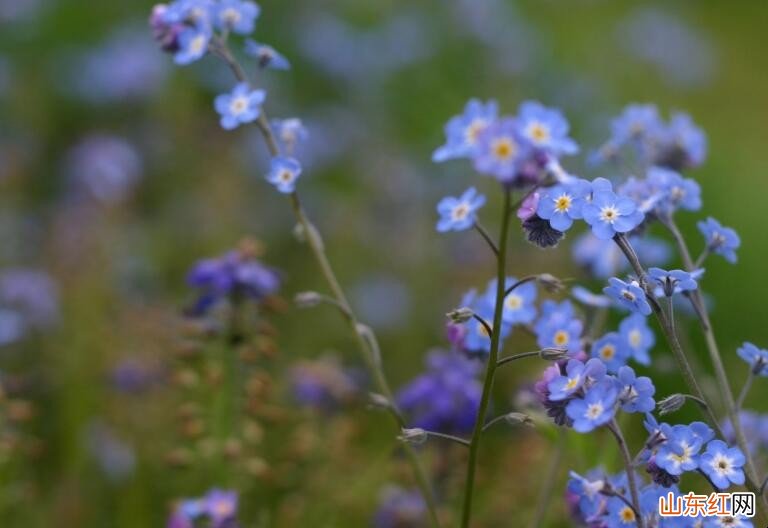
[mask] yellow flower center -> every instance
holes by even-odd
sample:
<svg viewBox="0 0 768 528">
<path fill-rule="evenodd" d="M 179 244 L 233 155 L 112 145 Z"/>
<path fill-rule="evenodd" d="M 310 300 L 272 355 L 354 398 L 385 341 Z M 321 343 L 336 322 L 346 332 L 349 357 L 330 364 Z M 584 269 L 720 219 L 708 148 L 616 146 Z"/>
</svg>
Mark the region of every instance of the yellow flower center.
<svg viewBox="0 0 768 528">
<path fill-rule="evenodd" d="M 572 199 L 569 195 L 564 193 L 558 197 L 554 200 L 555 204 L 555 211 L 562 213 L 567 212 L 570 208 L 572 204 Z"/>
<path fill-rule="evenodd" d="M 627 506 L 620 511 L 620 517 L 623 522 L 631 522 L 635 521 L 635 514 L 633 510 L 629 507 Z"/>
<path fill-rule="evenodd" d="M 522 298 L 518 295 L 514 294 L 510 294 L 507 298 L 505 303 L 507 308 L 511 310 L 516 310 L 520 309 L 523 304 Z"/>
<path fill-rule="evenodd" d="M 565 388 L 568 390 L 572 390 L 572 389 L 576 388 L 580 380 L 580 376 L 576 376 L 575 378 L 570 378 L 566 384 Z"/>
<path fill-rule="evenodd" d="M 564 346 L 568 344 L 569 340 L 569 335 L 565 330 L 560 330 L 555 333 L 553 340 L 556 346 Z"/>
<path fill-rule="evenodd" d="M 599 217 L 603 221 L 611 224 L 618 218 L 619 214 L 617 209 L 613 206 L 606 206 L 601 209 Z"/>
<path fill-rule="evenodd" d="M 548 128 L 537 122 L 534 122 L 529 125 L 527 132 L 527 135 L 531 138 L 533 142 L 538 143 L 542 143 L 548 140 L 550 136 L 550 133 Z"/>
<path fill-rule="evenodd" d="M 517 151 L 517 147 L 515 143 L 509 138 L 501 138 L 496 140 L 493 144 L 492 149 L 495 156 L 501 160 L 505 161 L 513 157 Z"/>
<path fill-rule="evenodd" d="M 602 347 L 599 352 L 600 357 L 606 360 L 611 360 L 615 356 L 616 348 L 612 345 L 609 344 Z"/>
</svg>

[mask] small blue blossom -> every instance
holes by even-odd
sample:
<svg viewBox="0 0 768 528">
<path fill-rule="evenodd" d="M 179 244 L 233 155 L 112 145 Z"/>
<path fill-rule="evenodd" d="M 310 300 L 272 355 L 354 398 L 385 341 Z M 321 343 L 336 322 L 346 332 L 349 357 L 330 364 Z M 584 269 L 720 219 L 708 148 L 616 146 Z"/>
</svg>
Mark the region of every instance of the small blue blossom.
<svg viewBox="0 0 768 528">
<path fill-rule="evenodd" d="M 457 231 L 461 231 L 471 228 L 474 224 L 476 220 L 476 213 L 486 202 L 485 196 L 478 194 L 475 188 L 471 187 L 464 192 L 460 197 L 445 197 L 437 204 L 437 211 L 441 215 L 436 228 L 438 232 Z"/>
<path fill-rule="evenodd" d="M 761 349 L 749 342 L 745 342 L 737 351 L 738 356 L 748 363 L 755 374 L 765 377 L 768 377 L 768 350 Z"/>
<path fill-rule="evenodd" d="M 669 124 L 663 134 L 665 147 L 661 159 L 668 165 L 680 170 L 701 165 L 705 160 L 707 152 L 707 138 L 703 131 L 696 125 L 688 114 L 682 113 L 674 113 L 671 118 Z"/>
<path fill-rule="evenodd" d="M 294 151 L 298 145 L 309 137 L 309 133 L 303 123 L 299 118 L 287 118 L 283 119 L 274 119 L 270 122 L 275 135 L 283 148 L 290 153 Z"/>
<path fill-rule="evenodd" d="M 630 413 L 638 412 L 643 413 L 650 413 L 655 407 L 655 402 L 653 396 L 655 393 L 655 388 L 650 378 L 643 376 L 637 377 L 633 369 L 627 366 L 622 366 L 618 371 L 616 382 L 619 393 L 619 402 L 623 411 Z"/>
<path fill-rule="evenodd" d="M 614 277 L 609 280 L 609 286 L 603 289 L 604 293 L 611 298 L 618 302 L 619 305 L 633 312 L 637 312 L 647 316 L 651 313 L 651 308 L 647 300 L 644 292 L 636 281 L 628 283 Z"/>
<path fill-rule="evenodd" d="M 699 459 L 698 454 L 704 442 L 703 438 L 689 426 L 683 425 L 670 426 L 666 424 L 661 424 L 661 431 L 666 440 L 659 448 L 655 457 L 656 465 L 671 475 L 677 476 L 686 471 L 694 471 L 698 466 Z"/>
<path fill-rule="evenodd" d="M 618 371 L 620 367 L 625 366 L 630 356 L 630 352 L 619 334 L 615 332 L 610 332 L 594 342 L 591 349 L 591 356 L 602 361 L 610 372 L 614 373 Z"/>
<path fill-rule="evenodd" d="M 190 26 L 186 26 L 178 35 L 178 49 L 174 55 L 174 60 L 176 64 L 183 65 L 187 65 L 200 59 L 206 54 L 211 37 L 211 32 L 209 28 L 205 26 L 200 27 Z"/>
<path fill-rule="evenodd" d="M 655 166 L 648 169 L 647 176 L 647 181 L 653 192 L 659 195 L 656 205 L 657 211 L 668 215 L 679 209 L 690 211 L 697 211 L 702 207 L 701 189 L 698 183 L 691 179 L 684 178 L 678 173 L 669 169 Z"/>
<path fill-rule="evenodd" d="M 733 229 L 722 226 L 718 221 L 713 218 L 709 217 L 706 221 L 702 221 L 697 224 L 699 230 L 704 236 L 706 240 L 708 250 L 713 252 L 722 256 L 730 263 L 736 263 L 737 259 L 736 251 L 739 247 L 741 242 L 739 236 Z"/>
<path fill-rule="evenodd" d="M 612 141 L 616 144 L 620 145 L 630 141 L 637 141 L 649 136 L 657 135 L 663 126 L 656 106 L 651 104 L 630 104 L 624 108 L 623 113 L 611 122 Z"/>
<path fill-rule="evenodd" d="M 474 161 L 475 169 L 480 173 L 492 176 L 503 182 L 510 182 L 516 179 L 522 162 L 528 158 L 529 146 L 527 140 L 519 135 L 515 120 L 511 118 L 505 118 L 494 122 L 485 128 L 480 134 Z"/>
<path fill-rule="evenodd" d="M 230 491 L 213 489 L 204 497 L 205 509 L 207 515 L 210 521 L 211 528 L 225 528 L 234 524 L 238 508 L 238 494 L 234 491 Z"/>
<path fill-rule="evenodd" d="M 696 290 L 698 286 L 693 274 L 682 270 L 674 270 L 668 271 L 655 267 L 648 269 L 648 276 L 660 286 L 664 296 L 670 297 L 676 293 L 688 292 Z"/>
<path fill-rule="evenodd" d="M 583 329 L 583 322 L 575 316 L 572 303 L 567 300 L 560 303 L 551 300 L 547 300 L 541 304 L 541 315 L 534 328 L 539 346 L 543 348 L 551 347 L 568 349 L 569 355 L 573 356 L 581 350 L 580 340 Z"/>
<path fill-rule="evenodd" d="M 551 380 L 547 385 L 548 395 L 548 399 L 552 401 L 559 401 L 567 399 L 576 393 L 586 384 L 593 384 L 604 379 L 606 372 L 606 368 L 604 363 L 597 359 L 591 359 L 585 363 L 578 360 L 573 359 L 569 360 L 565 368 L 565 375 L 560 375 Z"/>
<path fill-rule="evenodd" d="M 518 110 L 517 123 L 519 133 L 529 141 L 534 148 L 548 153 L 555 156 L 575 154 L 579 150 L 577 144 L 568 136 L 569 130 L 569 124 L 563 115 L 559 110 L 546 107 L 535 101 L 526 101 L 521 104 Z"/>
<path fill-rule="evenodd" d="M 468 352 L 477 353 L 483 353 L 487 354 L 490 350 L 491 338 L 483 324 L 473 318 L 467 324 L 467 331 L 464 340 L 464 347 Z M 493 330 L 492 317 L 493 319 L 493 309 L 488 309 L 478 314 L 485 320 L 489 327 Z M 500 333 L 500 338 L 502 341 L 510 335 L 511 331 L 511 326 L 502 322 Z"/>
<path fill-rule="evenodd" d="M 587 433 L 609 422 L 615 416 L 615 407 L 618 395 L 614 383 L 609 380 L 603 380 L 590 388 L 583 399 L 575 399 L 569 402 L 566 408 L 566 413 L 573 422 L 573 428 L 578 432 Z"/>
<path fill-rule="evenodd" d="M 442 162 L 450 159 L 471 157 L 475 154 L 480 135 L 488 126 L 496 120 L 498 113 L 498 104 L 494 101 L 489 101 L 485 103 L 476 99 L 472 99 L 466 104 L 463 114 L 451 118 L 445 127 L 446 143 L 435 151 L 433 155 L 433 161 Z"/>
<path fill-rule="evenodd" d="M 637 207 L 634 201 L 626 197 L 621 197 L 615 194 L 609 181 L 598 177 L 593 183 L 593 193 L 591 201 L 585 203 L 582 209 L 584 220 L 591 226 L 593 234 L 598 238 L 604 240 L 610 239 L 617 233 L 626 233 L 636 228 L 644 219 L 644 215 Z"/>
<path fill-rule="evenodd" d="M 735 517 L 729 516 L 712 516 L 714 517 L 709 517 L 704 521 L 703 528 L 754 528 L 753 523 L 747 518 L 740 516 Z"/>
<path fill-rule="evenodd" d="M 261 104 L 266 100 L 266 92 L 262 90 L 252 90 L 247 83 L 239 83 L 234 88 L 231 93 L 218 95 L 214 102 L 215 109 L 221 116 L 220 124 L 226 130 L 232 130 L 242 124 L 253 122 L 259 117 L 261 110 Z"/>
<path fill-rule="evenodd" d="M 432 431 L 457 434 L 467 433 L 472 430 L 479 406 L 482 390 L 482 386 L 478 378 L 482 365 L 478 361 L 469 359 L 455 352 L 433 352 L 428 355 L 426 372 L 418 376 L 399 391 L 396 397 L 398 405 L 409 418 L 408 425 Z"/>
<path fill-rule="evenodd" d="M 742 452 L 737 448 L 729 448 L 727 444 L 720 440 L 712 440 L 707 446 L 706 452 L 701 455 L 700 459 L 699 468 L 709 477 L 713 484 L 722 490 L 727 489 L 731 483 L 738 485 L 744 484 L 745 480 L 745 475 L 743 469 L 745 462 L 745 458 Z"/>
<path fill-rule="evenodd" d="M 541 193 L 537 209 L 538 216 L 549 221 L 552 228 L 565 233 L 572 225 L 574 220 L 582 219 L 582 209 L 591 191 L 591 183 L 585 180 L 577 180 L 571 184 L 559 185 L 545 189 Z"/>
<path fill-rule="evenodd" d="M 655 344 L 655 336 L 653 332 L 647 324 L 647 318 L 641 314 L 635 313 L 624 319 L 619 326 L 619 332 L 625 344 L 636 361 L 643 365 L 650 365 L 650 360 L 649 352 Z"/>
<path fill-rule="evenodd" d="M 528 282 L 518 286 L 505 297 L 502 318 L 503 322 L 510 325 L 517 324 L 527 324 L 532 322 L 536 316 L 536 311 L 535 302 L 537 295 L 536 283 Z M 486 294 L 490 302 L 495 303 L 496 287 L 497 282 L 494 280 L 489 283 Z M 516 277 L 507 277 L 504 288 L 508 288 L 517 282 Z"/>
<path fill-rule="evenodd" d="M 617 497 L 610 497 L 607 502 L 607 514 L 603 519 L 605 528 L 628 528 L 637 526 L 637 519 L 633 508 Z"/>
<path fill-rule="evenodd" d="M 260 13 L 260 9 L 258 5 L 252 2 L 245 0 L 220 0 L 216 10 L 215 19 L 216 26 L 221 30 L 230 31 L 240 34 L 250 34 L 255 29 L 255 22 Z"/>
<path fill-rule="evenodd" d="M 301 174 L 302 170 L 300 163 L 296 160 L 292 158 L 278 156 L 273 158 L 270 163 L 270 170 L 266 178 L 268 182 L 273 184 L 280 193 L 287 194 L 294 193 L 296 182 Z"/>
<path fill-rule="evenodd" d="M 571 290 L 571 296 L 576 300 L 584 305 L 596 308 L 607 308 L 611 306 L 612 302 L 609 298 L 603 295 L 596 294 L 581 286 L 574 286 Z"/>
<path fill-rule="evenodd" d="M 245 52 L 249 55 L 257 59 L 257 62 L 260 68 L 269 68 L 277 70 L 290 70 L 290 62 L 281 54 L 272 47 L 268 45 L 259 43 L 249 39 L 245 43 Z"/>
</svg>

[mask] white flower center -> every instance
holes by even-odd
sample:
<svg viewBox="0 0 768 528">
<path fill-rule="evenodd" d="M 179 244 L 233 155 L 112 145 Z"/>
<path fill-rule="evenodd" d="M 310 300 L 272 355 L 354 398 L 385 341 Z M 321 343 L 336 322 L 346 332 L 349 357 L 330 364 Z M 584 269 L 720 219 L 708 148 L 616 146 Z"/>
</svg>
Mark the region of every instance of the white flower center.
<svg viewBox="0 0 768 528">
<path fill-rule="evenodd" d="M 203 35 L 197 35 L 190 41 L 189 46 L 190 52 L 193 54 L 198 54 L 202 53 L 205 49 L 207 44 L 206 37 Z"/>
<path fill-rule="evenodd" d="M 468 216 L 469 212 L 469 208 L 466 203 L 461 203 L 454 207 L 451 212 L 451 216 L 452 220 L 457 221 L 464 220 Z"/>
<path fill-rule="evenodd" d="M 481 133 L 487 126 L 487 121 L 483 119 L 475 119 L 466 127 L 465 132 L 465 140 L 467 144 L 472 145 L 476 144 Z"/>
<path fill-rule="evenodd" d="M 244 96 L 238 96 L 233 98 L 230 104 L 230 110 L 232 114 L 236 116 L 241 114 L 245 112 L 249 105 L 248 98 Z"/>
<path fill-rule="evenodd" d="M 603 413 L 604 409 L 603 405 L 598 402 L 589 405 L 584 416 L 592 420 L 596 419 Z"/>
<path fill-rule="evenodd" d="M 494 140 L 492 147 L 492 151 L 495 157 L 502 161 L 507 161 L 514 157 L 518 148 L 516 143 L 510 137 L 505 137 Z"/>
<path fill-rule="evenodd" d="M 641 345 L 642 341 L 642 335 L 640 331 L 635 329 L 630 332 L 628 338 L 630 344 L 633 348 L 637 348 Z"/>
<path fill-rule="evenodd" d="M 523 304 L 523 298 L 518 295 L 513 293 L 508 296 L 505 303 L 506 307 L 511 310 L 517 310 L 521 308 Z"/>
<path fill-rule="evenodd" d="M 241 13 L 236 9 L 231 7 L 226 9 L 222 12 L 221 16 L 224 22 L 232 25 L 236 24 L 240 21 L 241 17 Z"/>
<path fill-rule="evenodd" d="M 717 473 L 721 475 L 726 476 L 732 472 L 733 463 L 731 459 L 723 455 L 717 455 L 713 460 L 711 464 L 713 468 Z"/>
<path fill-rule="evenodd" d="M 614 205 L 609 206 L 605 206 L 601 208 L 599 217 L 601 221 L 611 224 L 613 224 L 618 217 L 619 217 L 619 213 L 617 209 Z"/>
<path fill-rule="evenodd" d="M 550 132 L 548 127 L 543 124 L 539 122 L 533 121 L 528 126 L 526 130 L 526 134 L 534 143 L 539 144 L 544 143 L 549 140 L 550 136 Z"/>
<path fill-rule="evenodd" d="M 568 211 L 571 207 L 573 200 L 571 196 L 566 193 L 561 194 L 561 195 L 554 199 L 555 206 L 555 210 L 560 213 L 564 213 Z"/>
</svg>

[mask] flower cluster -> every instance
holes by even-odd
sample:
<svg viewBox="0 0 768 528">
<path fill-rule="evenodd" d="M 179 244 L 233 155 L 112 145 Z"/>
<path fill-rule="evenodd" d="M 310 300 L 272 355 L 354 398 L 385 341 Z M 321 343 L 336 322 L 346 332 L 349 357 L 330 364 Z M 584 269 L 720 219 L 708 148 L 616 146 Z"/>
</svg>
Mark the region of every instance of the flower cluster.
<svg viewBox="0 0 768 528">
<path fill-rule="evenodd" d="M 192 499 L 185 499 L 177 503 L 167 523 L 167 528 L 195 528 L 201 520 L 205 519 L 211 528 L 237 528 L 238 494 L 233 491 L 212 489 L 204 497 Z"/>
<path fill-rule="evenodd" d="M 396 397 L 398 405 L 410 418 L 409 423 L 411 427 L 422 428 L 427 430 L 448 433 L 465 433 L 471 431 L 477 415 L 482 388 L 477 378 L 480 371 L 480 365 L 476 362 L 465 358 L 455 352 L 431 352 L 427 359 L 427 371 L 413 380 L 400 390 Z"/>
<path fill-rule="evenodd" d="M 256 257 L 257 251 L 253 244 L 246 242 L 239 248 L 218 257 L 201 260 L 193 267 L 188 276 L 189 284 L 200 291 L 200 295 L 190 310 L 191 315 L 204 315 L 221 301 L 239 302 L 242 298 L 258 301 L 276 292 L 280 284 L 280 277 L 276 271 L 260 263 Z"/>
</svg>

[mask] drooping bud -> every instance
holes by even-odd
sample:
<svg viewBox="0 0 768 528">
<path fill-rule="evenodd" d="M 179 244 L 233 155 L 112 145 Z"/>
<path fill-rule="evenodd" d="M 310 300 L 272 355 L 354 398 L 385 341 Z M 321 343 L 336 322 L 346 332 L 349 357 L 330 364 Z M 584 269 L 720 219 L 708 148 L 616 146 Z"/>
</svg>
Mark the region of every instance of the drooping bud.
<svg viewBox="0 0 768 528">
<path fill-rule="evenodd" d="M 547 273 L 537 275 L 537 282 L 539 283 L 550 292 L 555 293 L 561 292 L 565 289 L 565 285 L 563 281 L 552 275 Z"/>
<path fill-rule="evenodd" d="M 453 323 L 460 324 L 466 323 L 468 321 L 474 316 L 474 312 L 470 308 L 466 307 L 462 307 L 454 310 L 446 314 L 447 316 Z"/>
<path fill-rule="evenodd" d="M 516 426 L 517 425 L 521 425 L 534 426 L 534 422 L 530 416 L 526 414 L 517 412 L 510 412 L 504 416 L 504 420 L 510 425 Z"/>
<path fill-rule="evenodd" d="M 403 428 L 401 431 L 401 435 L 398 436 L 398 439 L 403 442 L 418 445 L 425 443 L 428 437 L 428 433 L 424 429 L 418 428 Z"/>
<path fill-rule="evenodd" d="M 659 414 L 664 415 L 669 414 L 678 410 L 685 404 L 686 398 L 683 394 L 673 394 L 666 397 L 659 401 L 657 405 L 658 405 Z"/>
<path fill-rule="evenodd" d="M 559 361 L 564 360 L 568 358 L 568 352 L 567 348 L 545 348 L 540 350 L 539 354 L 541 358 L 547 361 Z"/>
<path fill-rule="evenodd" d="M 322 301 L 322 297 L 319 293 L 312 291 L 307 291 L 295 294 L 294 301 L 298 307 L 303 308 L 310 308 L 319 305 Z"/>
</svg>

